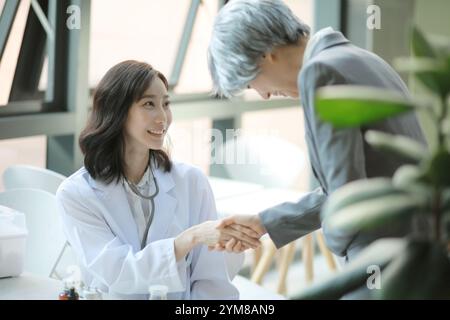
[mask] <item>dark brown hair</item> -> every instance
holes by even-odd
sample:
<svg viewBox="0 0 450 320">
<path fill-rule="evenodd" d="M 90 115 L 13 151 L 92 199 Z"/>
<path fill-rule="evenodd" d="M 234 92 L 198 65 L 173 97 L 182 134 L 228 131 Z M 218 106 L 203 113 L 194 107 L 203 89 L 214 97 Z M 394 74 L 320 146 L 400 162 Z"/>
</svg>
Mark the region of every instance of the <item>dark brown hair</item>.
<svg viewBox="0 0 450 320">
<path fill-rule="evenodd" d="M 167 89 L 169 84 L 163 74 L 154 69 L 149 64 L 131 60 L 126 60 L 112 67 L 104 76 L 96 87 L 93 99 L 93 108 L 85 128 L 81 133 L 79 139 L 79 145 L 84 155 L 84 166 L 93 178 L 102 180 L 107 183 L 124 178 L 124 155 L 125 145 L 123 131 L 130 107 L 141 98 L 156 76 L 163 81 Z M 150 159 L 166 172 L 171 170 L 172 164 L 168 154 L 162 150 L 149 150 Z"/>
</svg>

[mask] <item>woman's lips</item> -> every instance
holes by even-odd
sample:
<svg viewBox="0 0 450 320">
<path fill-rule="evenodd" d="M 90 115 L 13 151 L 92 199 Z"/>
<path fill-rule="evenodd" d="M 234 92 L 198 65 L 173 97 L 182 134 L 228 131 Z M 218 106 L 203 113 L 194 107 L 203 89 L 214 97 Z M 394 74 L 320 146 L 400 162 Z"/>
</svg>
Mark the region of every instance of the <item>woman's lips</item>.
<svg viewBox="0 0 450 320">
<path fill-rule="evenodd" d="M 164 130 L 147 130 L 147 132 L 151 135 L 159 137 L 164 136 L 166 132 L 166 129 L 162 129 Z"/>
</svg>

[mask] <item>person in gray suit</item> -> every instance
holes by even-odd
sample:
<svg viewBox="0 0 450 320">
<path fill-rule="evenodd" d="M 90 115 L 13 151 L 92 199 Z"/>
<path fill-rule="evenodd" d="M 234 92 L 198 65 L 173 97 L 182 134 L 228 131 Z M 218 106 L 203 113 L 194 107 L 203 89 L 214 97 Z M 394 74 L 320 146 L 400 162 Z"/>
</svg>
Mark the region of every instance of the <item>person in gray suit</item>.
<svg viewBox="0 0 450 320">
<path fill-rule="evenodd" d="M 409 98 L 408 89 L 400 77 L 385 61 L 375 54 L 353 45 L 341 33 L 330 28 L 324 28 L 311 37 L 309 27 L 293 14 L 289 7 L 279 0 L 232 0 L 222 8 L 215 20 L 208 50 L 208 61 L 215 94 L 230 98 L 245 89 L 254 89 L 265 99 L 278 95 L 300 98 L 304 113 L 305 136 L 308 148 L 312 171 L 320 186 L 294 203 L 283 203 L 252 216 L 235 215 L 224 220 L 221 227 L 250 227 L 261 235 L 267 232 L 278 248 L 321 227 L 320 211 L 328 196 L 337 189 L 350 181 L 382 176 L 391 177 L 397 168 L 405 163 L 380 153 L 367 144 L 363 137 L 366 130 L 374 129 L 393 134 L 408 136 L 426 145 L 422 131 L 414 113 L 408 114 L 383 121 L 371 126 L 338 130 L 320 120 L 315 111 L 314 101 L 316 90 L 321 87 L 336 85 L 361 85 L 393 90 Z M 331 230 L 323 229 L 327 244 L 334 253 L 350 260 L 362 249 L 376 239 L 391 236 L 404 236 L 410 227 L 406 222 L 403 226 L 395 226 L 372 232 L 338 235 Z M 243 248 L 229 245 L 226 250 L 238 252 Z M 217 245 L 215 250 L 223 250 L 225 246 Z"/>
</svg>

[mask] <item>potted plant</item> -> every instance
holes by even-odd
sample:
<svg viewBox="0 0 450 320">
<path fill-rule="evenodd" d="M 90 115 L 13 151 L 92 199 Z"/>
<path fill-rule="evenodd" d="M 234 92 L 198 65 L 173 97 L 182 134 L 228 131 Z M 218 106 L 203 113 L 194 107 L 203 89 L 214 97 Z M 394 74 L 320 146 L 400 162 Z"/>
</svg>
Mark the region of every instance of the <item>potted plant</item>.
<svg viewBox="0 0 450 320">
<path fill-rule="evenodd" d="M 429 229 L 413 232 L 404 238 L 377 240 L 360 253 L 357 258 L 331 277 L 302 291 L 293 299 L 337 299 L 363 288 L 367 288 L 370 298 L 379 299 L 450 299 L 450 260 L 449 256 L 450 216 L 450 122 L 447 116 L 450 108 L 450 52 L 432 46 L 418 29 L 414 28 L 412 39 L 413 58 L 403 58 L 395 63 L 398 69 L 411 72 L 439 101 L 439 105 L 433 106 L 408 100 L 394 93 L 374 88 L 346 86 L 326 87 L 317 90 L 316 109 L 320 118 L 338 128 L 358 127 L 407 112 L 420 110 L 430 115 L 436 128 L 436 144 L 429 150 L 417 142 L 404 136 L 397 136 L 375 131 L 366 131 L 365 138 L 368 143 L 375 147 L 409 159 L 413 164 L 404 165 L 397 170 L 392 178 L 375 178 L 356 181 L 347 184 L 332 194 L 322 210 L 323 223 L 328 229 L 345 234 L 368 231 L 395 223 L 428 223 Z M 367 283 L 371 278 L 373 266 L 379 269 L 379 287 L 368 290 Z"/>
</svg>

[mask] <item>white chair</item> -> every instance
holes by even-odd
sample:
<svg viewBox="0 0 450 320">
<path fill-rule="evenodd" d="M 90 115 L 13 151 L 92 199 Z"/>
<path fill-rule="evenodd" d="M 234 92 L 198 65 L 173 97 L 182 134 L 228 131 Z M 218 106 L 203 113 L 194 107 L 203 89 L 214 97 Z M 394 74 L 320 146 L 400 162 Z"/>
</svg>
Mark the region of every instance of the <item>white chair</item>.
<svg viewBox="0 0 450 320">
<path fill-rule="evenodd" d="M 24 266 L 24 270 L 31 273 L 47 277 L 51 276 L 55 268 L 55 264 L 59 257 L 65 245 L 66 241 L 57 208 L 56 197 L 55 195 L 45 191 L 27 188 L 8 190 L 0 193 L 0 205 L 14 209 L 25 214 L 28 233 L 26 241 L 26 248 Z"/>
<path fill-rule="evenodd" d="M 46 191 L 55 195 L 59 186 L 67 177 L 54 171 L 48 169 L 27 165 L 11 165 L 3 172 L 3 183 L 6 190 L 10 190 L 20 188 L 31 188 Z M 67 272 L 67 267 L 76 264 L 76 258 L 67 241 L 61 252 L 55 265 L 55 269 L 52 276 L 58 279 L 61 279 L 61 275 Z"/>
<path fill-rule="evenodd" d="M 30 188 L 44 190 L 53 194 L 55 194 L 59 186 L 64 180 L 66 177 L 56 172 L 43 168 L 36 167 L 28 165 L 11 165 L 3 172 L 3 183 L 6 190 L 18 188 Z"/>
</svg>

